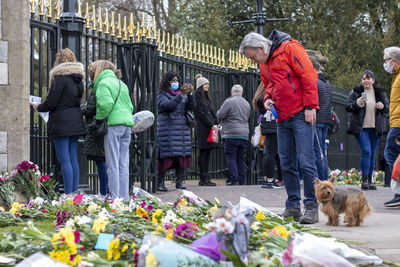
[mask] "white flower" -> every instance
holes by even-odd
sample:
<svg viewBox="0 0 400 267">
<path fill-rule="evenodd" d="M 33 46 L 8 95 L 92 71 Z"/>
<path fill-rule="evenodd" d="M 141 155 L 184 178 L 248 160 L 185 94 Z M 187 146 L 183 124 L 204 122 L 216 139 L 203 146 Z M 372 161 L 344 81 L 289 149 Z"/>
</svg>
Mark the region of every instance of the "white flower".
<svg viewBox="0 0 400 267">
<path fill-rule="evenodd" d="M 78 225 L 87 224 L 91 223 L 92 221 L 92 219 L 86 216 L 82 216 L 77 223 Z"/>
<path fill-rule="evenodd" d="M 75 225 L 74 219 L 70 218 L 67 222 L 66 221 L 65 228 L 70 229 L 74 229 L 74 225 Z"/>
<path fill-rule="evenodd" d="M 99 207 L 96 203 L 92 202 L 90 202 L 90 203 L 88 207 L 88 211 L 89 213 L 93 213 L 99 209 L 100 209 L 100 205 Z"/>
<path fill-rule="evenodd" d="M 217 228 L 215 222 L 211 222 L 207 224 L 206 223 L 205 228 L 209 230 L 209 231 L 214 230 Z"/>
<path fill-rule="evenodd" d="M 252 223 L 251 228 L 252 230 L 256 231 L 260 229 L 261 225 L 262 224 L 258 221 L 256 221 Z"/>
<path fill-rule="evenodd" d="M 219 218 L 215 220 L 216 228 L 216 232 L 225 232 L 223 233 L 228 234 L 233 233 L 234 229 L 234 226 L 228 221 L 224 218 Z"/>
<path fill-rule="evenodd" d="M 236 220 L 239 224 L 243 225 L 247 225 L 248 224 L 248 220 L 247 219 L 243 214 L 239 214 L 236 218 Z"/>
<path fill-rule="evenodd" d="M 98 217 L 104 219 L 110 218 L 112 217 L 105 208 L 102 208 L 101 212 L 98 214 Z"/>
<path fill-rule="evenodd" d="M 36 197 L 34 200 L 34 204 L 37 204 L 39 209 L 41 208 L 44 202 L 44 199 L 40 197 Z"/>
<path fill-rule="evenodd" d="M 132 198 L 129 202 L 129 207 L 128 205 L 129 212 L 132 212 L 136 210 L 138 206 L 134 200 Z"/>
<path fill-rule="evenodd" d="M 60 202 L 56 200 L 52 200 L 51 204 L 53 205 L 51 206 L 59 206 L 60 204 Z"/>
</svg>

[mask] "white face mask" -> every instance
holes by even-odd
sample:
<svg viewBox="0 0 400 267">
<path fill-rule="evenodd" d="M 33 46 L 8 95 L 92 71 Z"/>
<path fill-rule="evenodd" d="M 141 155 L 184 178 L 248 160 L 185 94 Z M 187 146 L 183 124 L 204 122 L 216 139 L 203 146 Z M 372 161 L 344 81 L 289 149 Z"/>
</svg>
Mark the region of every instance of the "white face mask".
<svg viewBox="0 0 400 267">
<path fill-rule="evenodd" d="M 388 61 L 384 63 L 383 62 L 383 67 L 385 71 L 391 74 L 393 73 L 393 68 L 390 64 L 390 60 Z"/>
</svg>

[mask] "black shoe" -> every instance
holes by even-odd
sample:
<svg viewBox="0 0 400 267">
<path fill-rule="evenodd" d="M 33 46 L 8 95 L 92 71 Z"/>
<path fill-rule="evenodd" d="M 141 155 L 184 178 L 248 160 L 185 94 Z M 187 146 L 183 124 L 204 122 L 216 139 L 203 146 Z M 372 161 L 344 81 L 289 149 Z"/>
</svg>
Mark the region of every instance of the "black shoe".
<svg viewBox="0 0 400 267">
<path fill-rule="evenodd" d="M 286 208 L 284 212 L 283 212 L 281 216 L 285 218 L 292 217 L 293 217 L 293 220 L 297 222 L 299 221 L 302 214 L 301 211 L 301 209 L 297 207 L 293 208 Z"/>
<path fill-rule="evenodd" d="M 175 184 L 176 189 L 185 189 L 187 188 L 183 185 L 181 180 L 176 180 L 176 186 Z"/>
<path fill-rule="evenodd" d="M 157 189 L 157 191 L 166 192 L 169 190 L 164 186 L 164 184 L 161 185 L 159 185 Z"/>
<path fill-rule="evenodd" d="M 305 208 L 304 214 L 305 215 L 301 216 L 300 221 L 301 224 L 313 224 L 318 222 L 319 220 L 319 218 L 318 205 L 313 203 L 308 203 Z"/>
<path fill-rule="evenodd" d="M 265 184 L 261 186 L 261 188 L 272 189 L 273 188 L 272 183 L 268 182 L 265 183 Z"/>
<path fill-rule="evenodd" d="M 279 185 L 275 180 L 274 180 L 271 185 L 273 189 L 274 188 L 283 188 L 284 187 L 281 182 Z"/>
<path fill-rule="evenodd" d="M 394 198 L 391 200 L 384 203 L 385 207 L 395 207 L 400 206 L 400 194 L 395 194 Z"/>
<path fill-rule="evenodd" d="M 235 182 L 230 181 L 226 182 L 226 185 L 229 186 L 233 186 L 238 185 L 238 182 Z"/>
<path fill-rule="evenodd" d="M 200 180 L 199 182 L 199 186 L 216 186 L 216 183 L 214 183 L 209 180 L 204 180 L 206 181 Z"/>
<path fill-rule="evenodd" d="M 390 187 L 390 184 L 384 184 L 384 187 Z"/>
</svg>

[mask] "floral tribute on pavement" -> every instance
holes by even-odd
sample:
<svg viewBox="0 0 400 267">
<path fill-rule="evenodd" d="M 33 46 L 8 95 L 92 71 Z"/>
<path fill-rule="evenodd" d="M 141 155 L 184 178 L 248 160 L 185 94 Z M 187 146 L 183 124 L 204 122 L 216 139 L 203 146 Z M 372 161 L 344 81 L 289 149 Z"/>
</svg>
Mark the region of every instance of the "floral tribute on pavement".
<svg viewBox="0 0 400 267">
<path fill-rule="evenodd" d="M 344 170 L 344 171 L 337 169 L 330 171 L 329 174 L 330 177 L 336 177 L 337 184 L 340 185 L 361 185 L 362 179 L 362 175 L 361 171 L 357 170 L 354 168 L 351 169 L 347 171 Z M 382 171 L 374 171 L 373 176 L 375 180 L 375 184 L 383 186 L 384 182 L 384 172 Z"/>
<path fill-rule="evenodd" d="M 327 259 L 338 266 L 351 266 L 362 263 L 381 264 L 382 260 L 375 256 L 368 256 L 341 243 L 335 241 L 328 232 L 318 229 L 299 225 L 290 218 L 284 219 L 243 197 L 239 204 L 221 203 L 216 199 L 210 201 L 201 199 L 191 192 L 183 190 L 181 196 L 173 203 L 164 203 L 157 198 L 138 188 L 134 188 L 134 195 L 128 202 L 118 199 L 105 201 L 97 196 L 80 194 L 72 199 L 52 194 L 41 197 L 40 189 L 36 195 L 31 192 L 26 203 L 15 202 L 0 209 L 0 226 L 19 226 L 24 229 L 20 233 L 0 231 L 0 255 L 14 258 L 18 262 L 37 252 L 43 253 L 52 259 L 71 266 L 253 266 L 303 266 L 310 263 L 322 263 Z M 40 187 L 45 180 L 36 169 L 36 176 L 24 174 L 32 184 L 34 179 Z M 53 230 L 45 233 L 39 230 L 34 224 L 40 221 L 48 222 Z M 106 234 L 111 236 L 105 249 L 96 249 L 99 241 Z"/>
</svg>

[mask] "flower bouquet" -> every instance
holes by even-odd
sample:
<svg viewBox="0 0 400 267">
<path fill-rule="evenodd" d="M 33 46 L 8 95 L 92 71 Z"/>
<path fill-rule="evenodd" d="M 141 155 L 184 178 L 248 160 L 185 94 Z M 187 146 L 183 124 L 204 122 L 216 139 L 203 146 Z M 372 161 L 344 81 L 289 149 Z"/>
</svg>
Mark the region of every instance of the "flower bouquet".
<svg viewBox="0 0 400 267">
<path fill-rule="evenodd" d="M 16 172 L 14 172 L 13 180 L 17 191 L 19 191 L 24 194 L 25 194 L 28 199 L 37 198 L 40 194 L 40 186 L 39 181 L 40 173 L 39 169 L 37 165 L 27 161 L 24 161 L 16 167 Z"/>
<path fill-rule="evenodd" d="M 0 174 L 0 198 L 6 207 L 9 208 L 14 201 L 15 196 L 14 194 L 15 188 L 14 183 L 12 179 L 13 177 L 7 173 L 2 173 L 4 174 Z"/>
</svg>

